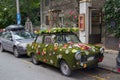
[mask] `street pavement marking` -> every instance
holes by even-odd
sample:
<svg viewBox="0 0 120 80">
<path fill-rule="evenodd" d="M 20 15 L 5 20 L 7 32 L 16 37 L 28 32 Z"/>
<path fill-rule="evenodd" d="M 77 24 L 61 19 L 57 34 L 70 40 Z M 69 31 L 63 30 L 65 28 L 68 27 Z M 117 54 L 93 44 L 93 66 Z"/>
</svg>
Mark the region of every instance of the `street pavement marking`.
<svg viewBox="0 0 120 80">
<path fill-rule="evenodd" d="M 95 76 L 88 73 L 81 72 L 81 73 L 89 76 L 97 79 L 98 80 L 107 80 L 107 79 L 100 77 L 96 75 Z"/>
<path fill-rule="evenodd" d="M 21 60 L 24 62 L 28 64 L 32 64 L 33 63 L 25 60 Z"/>
<path fill-rule="evenodd" d="M 89 76 L 97 79 L 98 80 L 107 80 L 107 79 L 100 77 L 97 75 L 92 75 L 88 73 L 80 72 L 81 73 Z M 28 64 L 32 64 L 33 63 L 25 60 L 22 61 Z M 109 78 L 108 77 L 108 79 L 109 79 Z"/>
</svg>

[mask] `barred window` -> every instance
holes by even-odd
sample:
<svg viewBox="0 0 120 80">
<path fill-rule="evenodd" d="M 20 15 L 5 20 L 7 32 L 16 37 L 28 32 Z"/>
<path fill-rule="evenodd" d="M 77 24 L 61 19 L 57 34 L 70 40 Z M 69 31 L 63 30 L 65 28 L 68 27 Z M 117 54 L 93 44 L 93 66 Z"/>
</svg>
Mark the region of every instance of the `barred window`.
<svg viewBox="0 0 120 80">
<path fill-rule="evenodd" d="M 49 0 L 45 0 L 45 6 L 48 6 L 49 4 Z"/>
</svg>

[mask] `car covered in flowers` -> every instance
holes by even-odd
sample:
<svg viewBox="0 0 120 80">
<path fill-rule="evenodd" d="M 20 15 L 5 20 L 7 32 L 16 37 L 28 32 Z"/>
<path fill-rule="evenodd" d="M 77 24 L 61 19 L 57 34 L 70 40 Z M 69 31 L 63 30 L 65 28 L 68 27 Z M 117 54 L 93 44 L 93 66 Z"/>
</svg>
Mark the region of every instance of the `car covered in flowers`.
<svg viewBox="0 0 120 80">
<path fill-rule="evenodd" d="M 28 44 L 27 47 L 27 55 L 32 57 L 32 61 L 34 64 L 38 64 L 39 62 L 43 62 L 56 67 L 60 68 L 61 71 L 63 75 L 68 76 L 70 75 L 73 70 L 84 68 L 92 67 L 98 65 L 98 63 L 102 61 L 104 56 L 103 57 L 104 52 L 104 48 L 98 46 L 94 46 L 90 44 L 86 44 L 82 43 L 81 42 L 78 37 L 74 32 L 77 32 L 78 30 L 78 28 L 54 28 L 50 30 L 44 30 L 35 32 L 38 34 L 38 35 L 35 40 L 32 44 Z"/>
</svg>

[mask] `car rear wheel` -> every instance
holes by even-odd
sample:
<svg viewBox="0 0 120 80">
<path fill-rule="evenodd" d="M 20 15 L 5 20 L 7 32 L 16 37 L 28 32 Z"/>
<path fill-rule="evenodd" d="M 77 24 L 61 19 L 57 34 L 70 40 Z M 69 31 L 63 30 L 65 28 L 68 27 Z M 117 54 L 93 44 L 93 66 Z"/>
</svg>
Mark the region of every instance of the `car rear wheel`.
<svg viewBox="0 0 120 80">
<path fill-rule="evenodd" d="M 32 63 L 36 65 L 40 64 L 39 63 L 39 62 L 36 57 L 35 54 L 32 54 Z"/>
<path fill-rule="evenodd" d="M 71 70 L 68 65 L 65 61 L 61 61 L 60 64 L 60 69 L 63 75 L 68 76 L 72 75 L 71 74 Z"/>
<path fill-rule="evenodd" d="M 0 51 L 3 52 L 4 50 L 4 49 L 1 43 L 0 46 Z"/>
<path fill-rule="evenodd" d="M 17 59 L 18 58 L 20 57 L 20 53 L 19 55 L 17 48 L 15 46 L 14 51 L 14 55 Z"/>
</svg>

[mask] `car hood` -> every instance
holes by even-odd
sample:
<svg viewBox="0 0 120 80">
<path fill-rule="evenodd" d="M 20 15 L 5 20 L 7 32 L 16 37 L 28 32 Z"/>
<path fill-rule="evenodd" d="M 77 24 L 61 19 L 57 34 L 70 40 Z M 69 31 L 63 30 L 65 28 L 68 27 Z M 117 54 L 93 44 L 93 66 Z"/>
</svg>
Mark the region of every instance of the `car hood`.
<svg viewBox="0 0 120 80">
<path fill-rule="evenodd" d="M 27 44 L 31 44 L 34 40 L 35 39 L 20 39 L 22 40 L 17 40 L 18 44 L 23 45 L 21 46 L 26 48 Z"/>
<path fill-rule="evenodd" d="M 29 44 L 30 43 L 34 41 L 34 39 L 20 39 L 22 40 L 17 40 L 18 42 L 23 43 Z"/>
<path fill-rule="evenodd" d="M 84 53 L 86 53 L 86 56 L 89 52 L 91 54 L 95 54 L 100 52 L 100 48 L 102 47 L 98 46 L 97 46 L 89 44 L 79 43 L 70 44 L 72 43 L 68 44 L 64 44 L 63 47 L 63 48 L 67 48 L 65 49 L 70 48 L 72 49 L 70 50 L 77 51 L 78 50 Z"/>
</svg>

